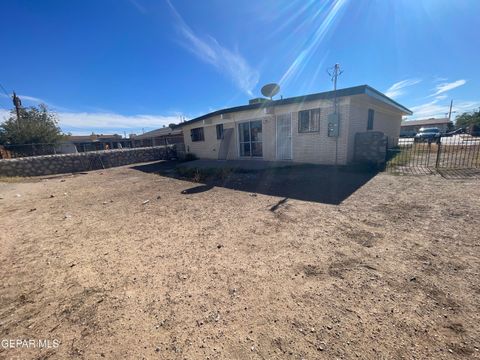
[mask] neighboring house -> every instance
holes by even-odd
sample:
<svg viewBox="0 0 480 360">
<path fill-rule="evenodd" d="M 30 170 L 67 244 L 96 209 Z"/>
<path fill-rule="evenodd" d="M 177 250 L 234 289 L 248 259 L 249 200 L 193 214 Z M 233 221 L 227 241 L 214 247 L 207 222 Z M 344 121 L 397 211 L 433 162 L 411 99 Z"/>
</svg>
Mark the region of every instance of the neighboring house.
<svg viewBox="0 0 480 360">
<path fill-rule="evenodd" d="M 355 134 L 360 132 L 375 131 L 383 132 L 388 138 L 389 147 L 395 146 L 398 140 L 402 116 L 413 114 L 410 110 L 367 85 L 359 86 L 332 91 L 276 100 L 254 99 L 250 104 L 216 111 L 180 124 L 183 129 L 186 151 L 205 159 L 242 159 L 285 160 L 323 164 L 335 164 L 335 156 L 339 164 L 349 164 L 354 158 L 354 150 Z M 334 102 L 336 94 L 339 118 L 339 138 L 329 137 L 329 120 L 334 112 Z"/>
<path fill-rule="evenodd" d="M 412 120 L 408 120 L 402 121 L 401 126 L 401 134 L 414 134 L 419 132 L 420 128 L 424 127 L 425 128 L 429 127 L 430 128 L 435 127 L 439 129 L 443 133 L 447 132 L 449 129 L 450 120 L 447 118 L 429 118 L 431 119 Z"/>
<path fill-rule="evenodd" d="M 103 135 L 105 134 L 94 134 L 90 135 L 83 136 L 73 135 L 69 135 L 64 142 L 74 144 L 79 152 L 110 149 L 125 147 L 123 146 L 130 141 L 123 139 L 121 135 L 113 134 Z"/>
<path fill-rule="evenodd" d="M 178 144 L 183 144 L 184 140 L 182 130 L 181 128 L 175 128 L 165 127 L 159 129 L 153 130 L 140 135 L 130 135 L 131 140 L 133 141 L 136 147 L 141 146 L 165 145 Z"/>
</svg>

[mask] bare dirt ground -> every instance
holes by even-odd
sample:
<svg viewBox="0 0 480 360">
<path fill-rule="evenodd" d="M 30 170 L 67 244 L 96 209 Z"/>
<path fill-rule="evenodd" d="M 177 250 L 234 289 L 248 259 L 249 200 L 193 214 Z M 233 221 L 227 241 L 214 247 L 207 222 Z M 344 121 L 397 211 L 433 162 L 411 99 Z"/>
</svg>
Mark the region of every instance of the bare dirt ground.
<svg viewBox="0 0 480 360">
<path fill-rule="evenodd" d="M 36 359 L 336 359 L 441 359 L 480 358 L 480 179 L 447 180 L 439 176 L 398 176 L 378 174 L 337 205 L 317 201 L 311 202 L 213 186 L 197 192 L 190 190 L 199 184 L 124 167 L 78 175 L 0 183 L 0 339 L 58 339 L 61 345 L 49 349 L 0 347 L 0 358 Z M 317 190 L 325 193 L 332 190 L 326 187 Z"/>
</svg>

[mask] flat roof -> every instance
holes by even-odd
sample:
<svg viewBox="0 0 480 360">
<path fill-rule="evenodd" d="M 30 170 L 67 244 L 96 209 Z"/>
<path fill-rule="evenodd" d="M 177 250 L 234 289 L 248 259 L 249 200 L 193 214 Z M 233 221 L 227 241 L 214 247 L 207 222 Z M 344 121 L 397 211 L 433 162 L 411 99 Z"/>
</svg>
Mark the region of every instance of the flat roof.
<svg viewBox="0 0 480 360">
<path fill-rule="evenodd" d="M 451 121 L 447 118 L 431 118 L 429 119 L 408 120 L 406 120 L 402 121 L 401 126 L 415 126 L 428 125 L 443 124 L 447 124 Z"/>
<path fill-rule="evenodd" d="M 173 135 L 177 135 L 182 133 L 182 130 L 177 128 L 173 129 L 169 127 L 165 127 L 163 128 L 156 129 L 145 133 L 143 134 L 137 135 L 132 139 L 139 139 L 137 140 L 157 137 Z"/>
<path fill-rule="evenodd" d="M 324 99 L 332 99 L 335 97 L 335 91 L 326 91 L 328 92 L 323 92 L 293 97 L 253 104 L 239 106 L 218 110 L 187 121 L 178 125 L 179 127 L 197 122 L 208 118 L 214 116 L 236 112 L 276 106 L 292 104 Z M 406 115 L 413 115 L 412 111 L 388 97 L 379 91 L 367 85 L 361 85 L 361 86 L 339 89 L 336 92 L 336 97 L 341 97 L 365 94 L 396 108 Z"/>
</svg>

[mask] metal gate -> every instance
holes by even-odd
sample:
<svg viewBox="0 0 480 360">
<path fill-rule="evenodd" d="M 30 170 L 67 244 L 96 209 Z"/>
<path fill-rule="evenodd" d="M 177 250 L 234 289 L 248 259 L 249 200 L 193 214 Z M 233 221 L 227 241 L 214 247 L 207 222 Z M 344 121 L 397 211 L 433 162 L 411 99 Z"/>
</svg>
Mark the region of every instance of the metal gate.
<svg viewBox="0 0 480 360">
<path fill-rule="evenodd" d="M 276 136 L 277 160 L 292 160 L 292 140 L 291 117 L 291 113 L 288 114 L 282 114 L 276 116 Z"/>
<path fill-rule="evenodd" d="M 426 141 L 422 141 L 412 138 L 400 138 L 397 146 L 387 151 L 387 171 L 395 173 L 440 173 L 441 175 L 450 174 L 480 174 L 480 137 L 474 137 L 470 135 L 463 134 L 446 137 L 442 137 L 434 140 Z"/>
</svg>

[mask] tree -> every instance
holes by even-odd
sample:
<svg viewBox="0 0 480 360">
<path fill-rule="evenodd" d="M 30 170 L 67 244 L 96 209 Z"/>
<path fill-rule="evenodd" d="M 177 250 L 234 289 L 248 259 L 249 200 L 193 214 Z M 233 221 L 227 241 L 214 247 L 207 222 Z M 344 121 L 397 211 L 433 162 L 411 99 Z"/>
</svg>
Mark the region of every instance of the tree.
<svg viewBox="0 0 480 360">
<path fill-rule="evenodd" d="M 459 127 L 471 127 L 480 126 L 480 110 L 478 111 L 470 112 L 468 113 L 466 112 L 456 118 L 456 126 Z"/>
<path fill-rule="evenodd" d="M 58 121 L 55 115 L 49 111 L 46 105 L 41 104 L 37 107 L 20 108 L 20 119 L 17 119 L 16 112 L 12 109 L 10 118 L 0 125 L 0 144 L 9 144 L 14 145 L 23 144 L 56 143 L 64 137 L 58 125 Z"/>
</svg>

